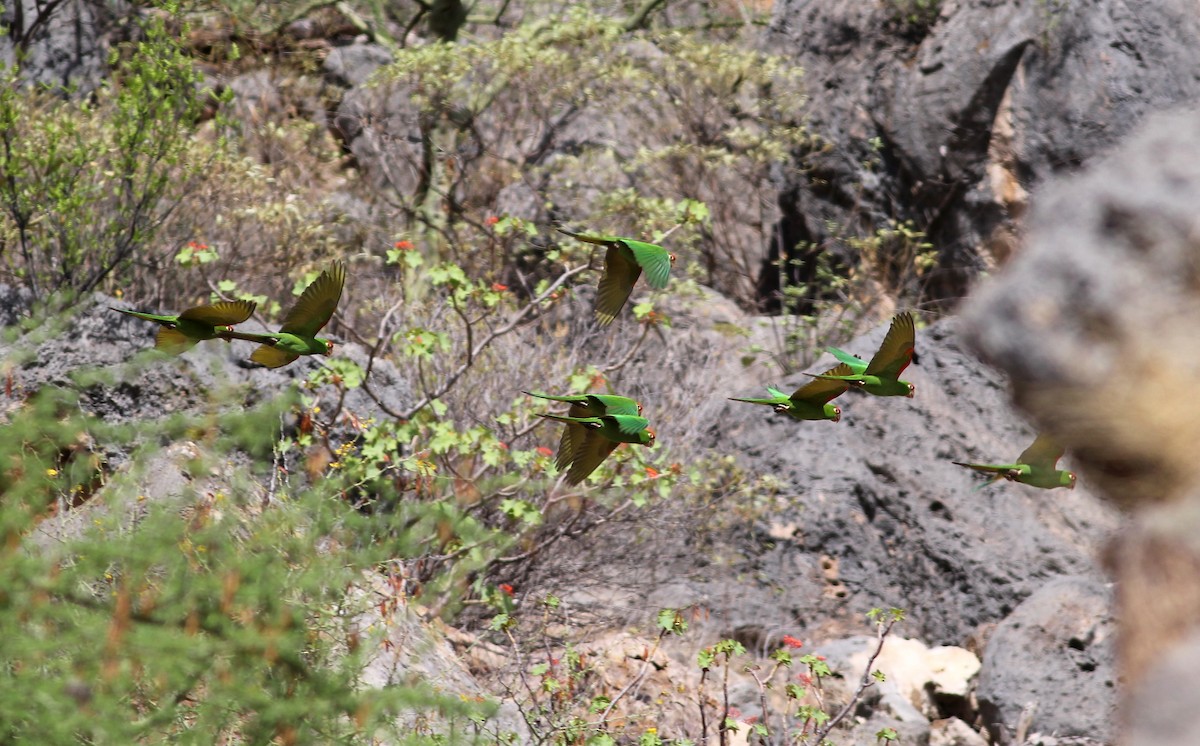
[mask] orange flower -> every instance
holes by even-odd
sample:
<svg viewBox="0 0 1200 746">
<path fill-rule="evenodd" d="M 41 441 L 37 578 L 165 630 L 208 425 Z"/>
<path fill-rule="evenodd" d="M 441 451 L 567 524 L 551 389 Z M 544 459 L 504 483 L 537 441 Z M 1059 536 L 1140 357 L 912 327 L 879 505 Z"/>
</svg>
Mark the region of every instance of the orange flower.
<svg viewBox="0 0 1200 746">
<path fill-rule="evenodd" d="M 500 292 L 506 291 L 510 288 L 508 286 L 500 283 L 493 283 L 491 287 L 493 291 Z"/>
<path fill-rule="evenodd" d="M 650 466 L 645 466 L 645 472 L 648 478 L 655 479 L 659 477 L 660 473 L 655 468 Z"/>
<path fill-rule="evenodd" d="M 549 448 L 542 446 L 538 446 L 535 450 L 538 454 L 547 457 L 553 456 L 553 451 Z"/>
<path fill-rule="evenodd" d="M 511 597 L 514 595 L 514 589 L 512 585 L 505 583 L 498 586 L 499 590 Z"/>
<path fill-rule="evenodd" d="M 485 223 L 489 226 L 493 226 L 499 222 L 500 218 L 494 215 L 490 215 L 485 219 Z"/>
<path fill-rule="evenodd" d="M 394 248 L 403 251 L 412 250 L 414 246 L 411 241 L 402 240 L 398 241 L 394 244 Z"/>
<path fill-rule="evenodd" d="M 781 641 L 785 645 L 790 648 L 799 648 L 803 645 L 802 641 L 790 635 L 784 635 Z"/>
</svg>

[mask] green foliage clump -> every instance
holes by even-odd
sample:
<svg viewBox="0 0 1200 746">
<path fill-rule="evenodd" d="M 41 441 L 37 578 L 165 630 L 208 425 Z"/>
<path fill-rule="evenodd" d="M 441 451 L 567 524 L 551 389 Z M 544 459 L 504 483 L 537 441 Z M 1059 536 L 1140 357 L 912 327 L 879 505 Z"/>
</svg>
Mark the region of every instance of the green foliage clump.
<svg viewBox="0 0 1200 746">
<path fill-rule="evenodd" d="M 206 165 L 195 157 L 191 140 L 205 100 L 197 90 L 202 79 L 178 44 L 168 36 L 161 23 L 146 24 L 144 40 L 113 51 L 114 76 L 91 100 L 66 100 L 53 91 L 33 92 L 21 85 L 18 65 L 2 69 L 0 95 L 0 265 L 40 295 L 59 290 L 86 292 L 94 289 L 154 239 L 162 225 Z"/>
<path fill-rule="evenodd" d="M 421 683 L 364 689 L 361 671 L 382 640 L 365 628 L 376 604 L 372 595 L 347 591 L 364 586 L 389 557 L 406 553 L 423 525 L 416 510 L 403 511 L 392 520 L 365 517 L 340 498 L 344 484 L 333 478 L 304 490 L 279 490 L 269 496 L 244 476 L 208 481 L 224 458 L 213 446 L 253 452 L 269 445 L 284 402 L 261 410 L 221 415 L 222 439 L 203 448 L 181 444 L 164 451 L 152 444 L 204 431 L 208 418 L 170 418 L 154 424 L 114 425 L 80 413 L 78 401 L 64 390 L 47 387 L 4 415 L 0 452 L 0 632 L 6 644 L 0 671 L 0 739 L 7 742 L 210 743 L 224 738 L 246 743 L 349 743 L 405 734 L 400 718 L 415 709 L 465 720 L 486 715 L 486 707 L 438 695 Z M 173 494 L 145 494 L 144 480 L 176 471 L 190 485 Z M 104 454 L 127 453 L 126 465 L 114 473 Z"/>
</svg>

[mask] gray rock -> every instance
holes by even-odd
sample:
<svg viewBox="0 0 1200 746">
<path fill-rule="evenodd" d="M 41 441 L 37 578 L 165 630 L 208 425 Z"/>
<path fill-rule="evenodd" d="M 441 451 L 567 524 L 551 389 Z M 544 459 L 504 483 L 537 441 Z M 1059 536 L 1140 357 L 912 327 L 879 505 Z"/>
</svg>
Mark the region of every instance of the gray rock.
<svg viewBox="0 0 1200 746">
<path fill-rule="evenodd" d="M 985 738 L 963 721 L 957 718 L 947 718 L 932 722 L 929 742 L 929 746 L 988 746 Z"/>
<path fill-rule="evenodd" d="M 943 296 L 961 296 L 974 272 L 1011 252 L 1025 203 L 1024 190 L 1109 148 L 1150 112 L 1200 98 L 1200 55 L 1193 40 L 1200 34 L 1200 19 L 1191 0 L 1175 0 L 1132 6 L 1124 0 L 1055 3 L 972 0 L 942 4 L 940 18 L 928 28 L 913 29 L 897 22 L 897 3 L 866 4 L 851 0 L 787 0 L 777 3 L 768 38 L 771 48 L 792 56 L 806 71 L 811 98 L 806 114 L 815 133 L 838 145 L 829 152 L 805 157 L 806 168 L 785 179 L 782 234 L 821 242 L 827 239 L 826 221 L 869 234 L 893 217 L 914 219 L 918 228 L 927 230 L 941 254 L 941 268 L 928 292 Z"/>
<path fill-rule="evenodd" d="M 1030 709 L 1024 729 L 1056 736 L 1082 736 L 1109 743 L 1113 737 L 1116 706 L 1115 630 L 1110 589 L 1106 585 L 1087 576 L 1054 579 L 1031 596 L 995 629 L 986 648 L 976 690 L 981 715 L 994 740 L 1005 743 L 1008 737 L 1018 732 L 1023 710 Z"/>
<path fill-rule="evenodd" d="M 400 85 L 388 83 L 375 87 L 357 87 L 347 91 L 338 107 L 333 123 L 333 130 L 353 155 L 365 179 L 374 189 L 393 190 L 403 194 L 411 194 L 420 182 L 422 165 L 422 134 L 419 123 L 419 111 L 411 101 L 410 92 Z"/>
<path fill-rule="evenodd" d="M 86 95 L 98 87 L 107 71 L 106 57 L 116 19 L 129 10 L 126 2 L 98 3 L 75 0 L 59 3 L 49 3 L 38 0 L 17 0 L 5 3 L 0 13 L 0 24 L 7 32 L 0 36 L 0 64 L 13 65 L 18 50 L 24 55 L 21 61 L 21 79 L 27 84 L 38 84 Z"/>
<path fill-rule="evenodd" d="M 371 43 L 364 43 L 332 48 L 322 64 L 325 71 L 337 84 L 353 88 L 362 84 L 380 67 L 394 61 L 391 53 L 383 46 Z"/>
</svg>

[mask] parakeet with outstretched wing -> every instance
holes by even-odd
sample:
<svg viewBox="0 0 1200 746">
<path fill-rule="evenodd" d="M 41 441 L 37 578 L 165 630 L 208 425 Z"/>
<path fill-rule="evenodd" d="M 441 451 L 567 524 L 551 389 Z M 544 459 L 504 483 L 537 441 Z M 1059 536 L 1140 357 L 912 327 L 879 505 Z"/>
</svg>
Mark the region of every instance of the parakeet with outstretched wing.
<svg viewBox="0 0 1200 746">
<path fill-rule="evenodd" d="M 730 400 L 773 406 L 775 412 L 787 415 L 798 420 L 827 420 L 839 422 L 841 414 L 841 409 L 829 402 L 849 389 L 850 382 L 834 378 L 818 378 L 799 388 L 789 396 L 772 387 L 767 387 L 771 398 L 740 398 L 730 397 Z M 854 373 L 847 364 L 840 364 L 821 375 L 826 376 L 845 376 Z"/>
<path fill-rule="evenodd" d="M 1018 456 L 1015 463 L 1007 464 L 986 464 L 959 462 L 954 463 L 974 470 L 993 475 L 992 479 L 982 484 L 979 488 L 1003 479 L 1046 489 L 1061 487 L 1073 489 L 1076 483 L 1076 475 L 1070 471 L 1057 469 L 1057 463 L 1064 453 L 1064 449 L 1051 437 L 1043 434 L 1038 436 L 1033 443 Z"/>
<path fill-rule="evenodd" d="M 121 313 L 157 323 L 161 326 L 156 337 L 155 348 L 176 355 L 188 350 L 200 341 L 218 338 L 223 333 L 231 331 L 232 325 L 244 322 L 256 310 L 256 302 L 244 301 L 225 301 L 213 304 L 196 306 L 185 310 L 177 316 L 161 315 L 111 308 Z"/>
<path fill-rule="evenodd" d="M 329 322 L 339 302 L 345 281 L 345 266 L 338 261 L 318 276 L 304 291 L 285 317 L 279 332 L 257 334 L 232 331 L 221 333 L 222 337 L 258 342 L 262 345 L 249 358 L 269 368 L 277 368 L 293 362 L 301 355 L 332 355 L 334 347 L 333 341 L 315 336 Z"/>
<path fill-rule="evenodd" d="M 847 375 L 820 374 L 812 377 L 825 380 L 842 380 L 875 396 L 903 396 L 911 398 L 915 395 L 915 388 L 912 383 L 900 380 L 899 376 L 912 361 L 915 348 L 915 321 L 910 311 L 895 316 L 879 349 L 861 371 L 855 371 Z M 862 362 L 850 354 L 830 348 L 831 352 L 843 363 L 855 369 Z"/>
<path fill-rule="evenodd" d="M 575 417 L 547 414 L 538 414 L 545 418 L 583 426 L 585 430 L 584 437 L 575 442 L 567 478 L 569 484 L 579 484 L 597 468 L 621 442 L 636 443 L 649 446 L 655 442 L 655 432 L 644 417 L 633 415 L 605 415 L 593 417 Z"/>
<path fill-rule="evenodd" d="M 611 323 L 627 301 L 638 278 L 645 270 L 647 282 L 652 288 L 663 289 L 668 285 L 670 269 L 677 258 L 661 246 L 628 238 L 577 233 L 558 228 L 560 232 L 581 241 L 607 247 L 605 258 L 605 271 L 599 283 L 596 299 L 595 315 L 602 326 Z"/>
<path fill-rule="evenodd" d="M 521 393 L 540 398 L 569 403 L 568 416 L 574 418 L 595 417 L 605 415 L 640 415 L 642 411 L 641 404 L 627 397 L 604 394 L 592 394 L 557 396 L 526 391 Z M 582 442 L 588 430 L 580 423 L 568 422 L 561 437 L 555 465 L 560 471 L 570 464 L 575 452 L 576 444 Z"/>
</svg>

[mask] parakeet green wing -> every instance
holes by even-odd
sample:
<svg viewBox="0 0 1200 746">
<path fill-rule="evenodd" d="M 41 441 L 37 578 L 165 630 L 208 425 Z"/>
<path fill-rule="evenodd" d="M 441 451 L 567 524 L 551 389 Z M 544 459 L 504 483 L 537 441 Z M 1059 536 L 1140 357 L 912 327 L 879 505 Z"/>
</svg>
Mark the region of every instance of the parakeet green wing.
<svg viewBox="0 0 1200 746">
<path fill-rule="evenodd" d="M 342 292 L 345 280 L 345 266 L 337 261 L 308 286 L 284 319 L 280 332 L 313 338 L 329 321 L 336 309 Z"/>
<path fill-rule="evenodd" d="M 826 350 L 841 362 L 847 364 L 851 369 L 852 373 L 860 373 L 864 372 L 867 366 L 867 362 L 857 356 L 835 347 L 827 347 Z"/>
<path fill-rule="evenodd" d="M 606 325 L 612 322 L 627 300 L 642 270 L 641 266 L 635 262 L 630 252 L 619 243 L 612 243 L 607 250 L 605 261 L 605 272 L 598 285 L 595 313 L 601 325 Z"/>
<path fill-rule="evenodd" d="M 1061 446 L 1051 437 L 1041 433 L 1030 446 L 1018 456 L 1017 461 L 1023 464 L 1027 464 L 1035 470 L 1042 470 L 1055 471 L 1060 458 L 1064 455 L 1065 449 Z"/>
<path fill-rule="evenodd" d="M 621 240 L 620 237 L 578 233 L 570 231 L 557 226 L 556 230 L 575 239 L 585 242 L 598 245 L 609 245 Z"/>
<path fill-rule="evenodd" d="M 299 355 L 281 350 L 268 344 L 265 344 L 255 349 L 249 359 L 260 364 L 268 368 L 275 368 L 282 367 L 298 359 Z"/>
<path fill-rule="evenodd" d="M 629 435 L 634 435 L 648 428 L 650 423 L 646 418 L 635 415 L 612 415 L 607 421 L 615 421 L 617 429 L 622 433 Z"/>
<path fill-rule="evenodd" d="M 817 378 L 799 388 L 788 397 L 795 402 L 806 402 L 818 406 L 825 404 L 845 392 L 849 387 L 849 383 L 846 381 Z M 820 375 L 835 376 L 853 375 L 853 372 L 849 365 L 842 363 Z"/>
<path fill-rule="evenodd" d="M 155 349 L 174 355 L 180 354 L 190 349 L 197 344 L 199 340 L 192 338 L 175 328 L 164 326 L 159 329 L 156 335 Z"/>
<path fill-rule="evenodd" d="M 905 312 L 894 317 L 888 331 L 879 349 L 868 364 L 863 374 L 874 375 L 886 378 L 897 378 L 900 374 L 911 362 L 915 346 L 915 323 L 911 312 Z"/>
<path fill-rule="evenodd" d="M 216 326 L 234 325 L 246 321 L 254 311 L 257 304 L 251 301 L 239 300 L 241 301 L 224 301 L 209 305 L 203 305 L 187 309 L 179 315 L 179 319 L 195 321 Z"/>
<path fill-rule="evenodd" d="M 584 428 L 585 432 L 584 436 L 577 444 L 566 480 L 571 484 L 579 484 L 585 479 L 615 450 L 619 443 L 606 438 L 596 431 Z"/>
<path fill-rule="evenodd" d="M 561 471 L 569 465 L 575 457 L 577 448 L 587 437 L 588 429 L 579 423 L 566 422 L 563 432 L 560 438 L 560 443 L 555 463 L 556 469 Z M 604 413 L 597 408 L 578 403 L 572 403 L 568 411 L 568 417 L 587 417 L 598 416 Z"/>
<path fill-rule="evenodd" d="M 646 274 L 647 283 L 654 289 L 663 289 L 667 286 L 672 263 L 670 253 L 660 246 L 630 239 L 619 240 L 630 250 L 639 266 Z"/>
</svg>

